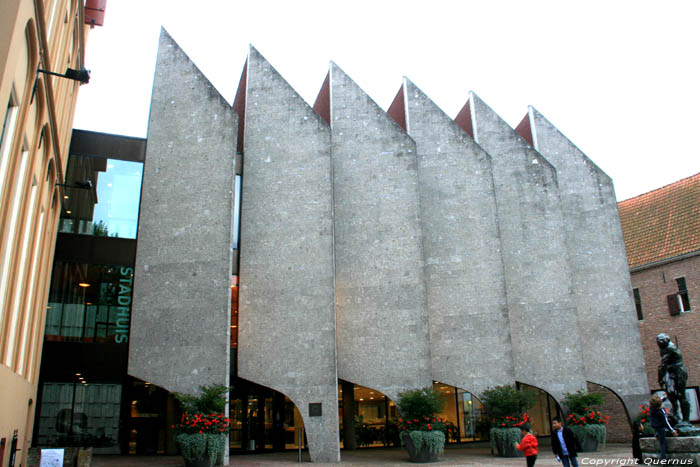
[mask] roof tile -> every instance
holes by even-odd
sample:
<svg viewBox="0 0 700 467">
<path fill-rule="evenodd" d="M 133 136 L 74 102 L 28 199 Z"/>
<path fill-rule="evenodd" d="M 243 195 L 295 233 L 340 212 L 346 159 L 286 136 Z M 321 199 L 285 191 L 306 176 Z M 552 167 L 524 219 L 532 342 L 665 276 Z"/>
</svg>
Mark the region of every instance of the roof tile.
<svg viewBox="0 0 700 467">
<path fill-rule="evenodd" d="M 618 206 L 630 268 L 636 267 L 700 250 L 700 173 L 694 175 L 658 189 L 618 203 Z"/>
</svg>

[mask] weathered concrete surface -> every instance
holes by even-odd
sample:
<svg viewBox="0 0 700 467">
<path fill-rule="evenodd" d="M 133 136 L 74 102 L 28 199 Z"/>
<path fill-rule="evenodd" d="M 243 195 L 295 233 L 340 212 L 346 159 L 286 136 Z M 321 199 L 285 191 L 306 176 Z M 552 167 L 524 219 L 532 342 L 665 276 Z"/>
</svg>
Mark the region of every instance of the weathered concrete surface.
<svg viewBox="0 0 700 467">
<path fill-rule="evenodd" d="M 284 393 L 293 400 L 303 417 L 312 460 L 319 462 L 338 462 L 339 458 L 335 318 L 333 279 L 333 233 L 330 128 L 303 100 L 262 56 L 251 46 L 247 64 L 247 90 L 245 95 L 244 172 L 242 190 L 238 358 L 238 373 L 241 377 Z M 322 403 L 322 417 L 309 417 L 309 403 Z"/>
<path fill-rule="evenodd" d="M 666 439 L 667 443 L 667 456 L 668 462 L 664 465 L 692 465 L 696 466 L 700 465 L 700 437 L 674 437 L 667 433 Z M 642 462 L 646 465 L 658 465 L 659 459 L 659 441 L 654 437 L 640 438 L 640 445 L 642 452 Z"/>
<path fill-rule="evenodd" d="M 237 119 L 232 109 L 163 29 L 160 40 L 151 105 L 147 148 L 144 167 L 133 296 L 128 374 L 173 391 L 193 393 L 203 384 L 229 384 L 230 287 L 232 248 L 232 197 Z"/>
<path fill-rule="evenodd" d="M 542 115 L 531 107 L 525 120 L 519 127 L 535 149 L 550 161 L 556 168 L 566 235 L 566 243 L 578 316 L 586 379 L 609 388 L 625 399 L 632 397 L 628 409 L 634 411 L 638 408 L 639 396 L 644 400 L 649 394 L 639 330 L 632 294 L 632 288 L 622 232 L 612 180 Z"/>
<path fill-rule="evenodd" d="M 338 358 L 338 375 L 341 379 L 379 390 L 395 401 L 400 391 L 431 385 L 428 317 L 425 290 L 415 142 L 335 64 L 331 63 L 329 72 L 330 94 L 328 114 L 331 122 L 334 183 L 335 278 Z"/>
<path fill-rule="evenodd" d="M 564 393 L 586 389 L 575 301 L 572 292 L 571 275 L 567 254 L 565 233 L 555 169 L 545 158 L 528 146 L 527 142 L 479 98 L 471 92 L 469 101 L 461 114 L 458 121 L 471 123 L 471 128 L 465 128 L 491 157 L 501 239 L 516 380 L 541 388 L 560 401 Z"/>
<path fill-rule="evenodd" d="M 421 205 L 421 212 L 430 331 L 430 342 L 433 379 L 478 394 L 490 387 L 514 383 L 514 373 L 499 231 L 490 157 L 450 118 L 407 78 L 394 104 L 403 104 L 408 134 L 416 141 Z"/>
</svg>

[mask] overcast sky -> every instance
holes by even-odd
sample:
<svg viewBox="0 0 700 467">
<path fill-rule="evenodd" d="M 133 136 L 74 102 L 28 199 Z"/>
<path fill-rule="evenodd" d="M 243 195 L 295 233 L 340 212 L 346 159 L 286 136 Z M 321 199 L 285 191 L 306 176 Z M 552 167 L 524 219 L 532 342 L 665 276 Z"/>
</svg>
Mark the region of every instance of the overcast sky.
<svg viewBox="0 0 700 467">
<path fill-rule="evenodd" d="M 85 66 L 92 71 L 90 83 L 81 87 L 74 127 L 94 131 L 145 137 L 160 27 L 164 26 L 228 102 L 233 101 L 250 42 L 259 50 L 308 103 L 312 105 L 333 59 L 385 110 L 400 88 L 402 76 L 407 76 L 453 118 L 473 90 L 512 126 L 516 126 L 532 104 L 614 180 L 618 200 L 626 199 L 700 172 L 700 151 L 696 142 L 700 124 L 699 1 L 506 1 L 374 0 L 370 1 L 172 0 L 109 0 L 104 25 L 89 31 Z"/>
</svg>

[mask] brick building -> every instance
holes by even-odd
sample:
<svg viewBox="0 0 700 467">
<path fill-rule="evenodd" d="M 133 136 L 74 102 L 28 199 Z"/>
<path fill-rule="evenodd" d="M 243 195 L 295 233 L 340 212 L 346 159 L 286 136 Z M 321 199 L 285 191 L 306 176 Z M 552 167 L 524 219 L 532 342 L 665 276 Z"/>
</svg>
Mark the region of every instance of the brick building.
<svg viewBox="0 0 700 467">
<path fill-rule="evenodd" d="M 655 336 L 662 332 L 667 333 L 682 352 L 689 375 L 688 381 L 689 395 L 697 408 L 698 386 L 700 382 L 700 347 L 697 340 L 697 331 L 700 326 L 700 215 L 700 173 L 645 194 L 618 203 L 628 257 L 649 386 L 652 390 L 658 389 L 657 370 L 660 358 Z"/>
</svg>

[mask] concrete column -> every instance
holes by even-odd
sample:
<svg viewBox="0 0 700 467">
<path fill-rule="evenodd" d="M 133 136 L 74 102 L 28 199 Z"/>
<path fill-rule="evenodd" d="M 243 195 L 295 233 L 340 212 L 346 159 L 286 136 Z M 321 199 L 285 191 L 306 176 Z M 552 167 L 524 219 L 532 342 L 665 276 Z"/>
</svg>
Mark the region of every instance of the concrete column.
<svg viewBox="0 0 700 467">
<path fill-rule="evenodd" d="M 421 220 L 425 258 L 425 274 L 430 326 L 430 346 L 433 379 L 478 394 L 490 387 L 514 383 L 514 372 L 499 230 L 490 156 L 464 131 L 407 78 L 388 113 L 400 123 L 405 122 L 408 133 L 416 142 L 420 194 Z"/>
<path fill-rule="evenodd" d="M 228 104 L 166 32 L 162 30 L 160 40 L 152 98 L 143 178 L 129 343 L 129 374 L 172 391 L 196 393 L 200 385 L 229 384 L 229 373 L 232 237 L 232 205 L 237 118 Z"/>
<path fill-rule="evenodd" d="M 572 291 L 572 276 L 567 253 L 565 231 L 555 169 L 547 160 L 538 153 L 475 94 L 471 92 L 469 101 L 456 120 L 492 158 L 493 174 L 501 239 L 516 380 L 541 388 L 560 401 L 564 393 L 586 388 L 575 300 Z"/>
<path fill-rule="evenodd" d="M 342 385 L 343 415 L 343 444 L 345 450 L 354 450 L 357 448 L 355 436 L 354 415 L 354 384 L 343 380 Z"/>
<path fill-rule="evenodd" d="M 336 357 L 336 335 L 333 278 L 333 239 L 330 128 L 299 96 L 258 51 L 250 47 L 243 84 L 246 88 L 234 104 L 244 121 L 242 203 L 241 214 L 238 373 L 241 377 L 284 393 L 295 403 L 303 417 L 312 460 L 318 462 L 339 462 L 339 448 Z M 314 415 L 315 408 L 320 408 L 320 415 Z"/>
<path fill-rule="evenodd" d="M 338 374 L 341 379 L 376 389 L 395 401 L 400 391 L 431 385 L 428 317 L 426 299 L 415 142 L 335 64 L 331 63 L 328 77 L 314 108 L 330 120 L 332 132 L 336 300 L 338 355 Z"/>
<path fill-rule="evenodd" d="M 574 295 L 577 305 L 580 328 L 585 375 L 589 381 L 608 387 L 624 398 L 637 395 L 648 397 L 649 391 L 624 242 L 612 180 L 592 161 L 536 110 L 530 106 L 528 114 L 517 129 L 534 148 L 556 166 L 564 222 Z"/>
</svg>

